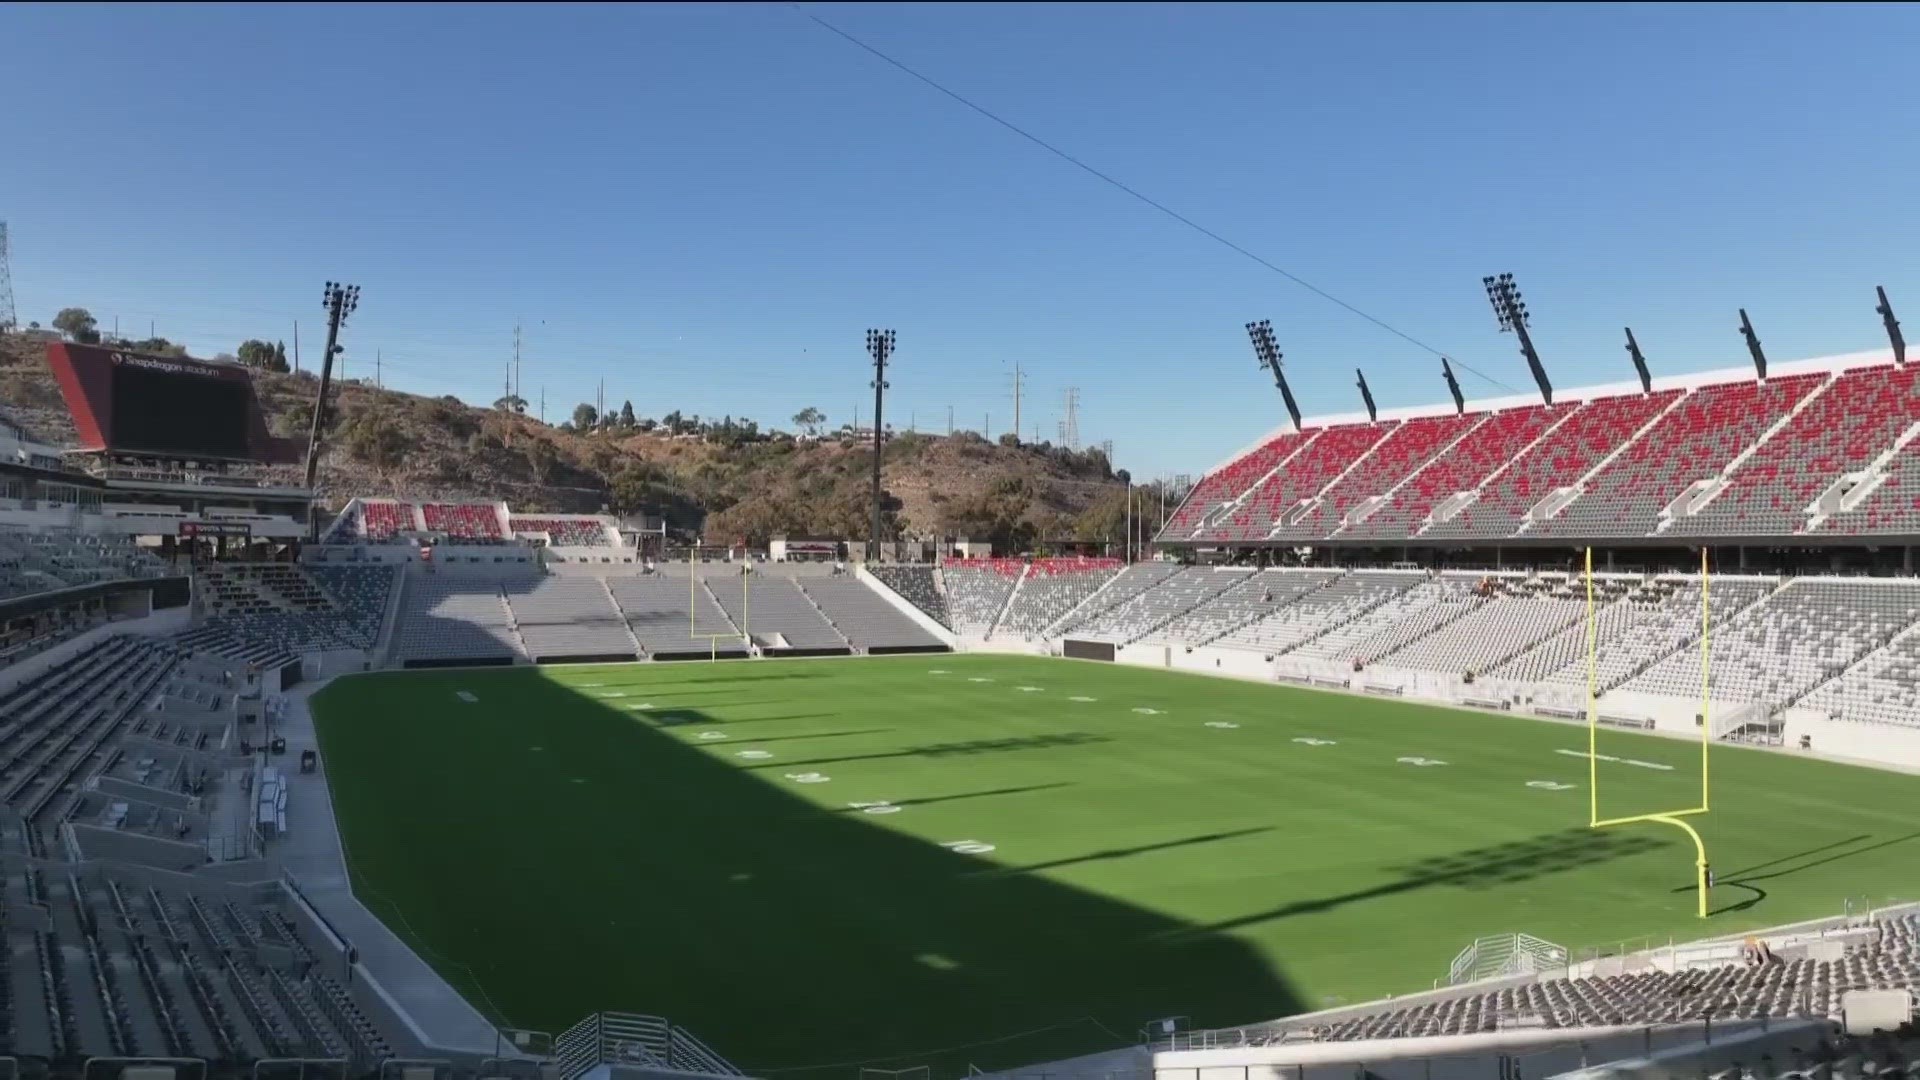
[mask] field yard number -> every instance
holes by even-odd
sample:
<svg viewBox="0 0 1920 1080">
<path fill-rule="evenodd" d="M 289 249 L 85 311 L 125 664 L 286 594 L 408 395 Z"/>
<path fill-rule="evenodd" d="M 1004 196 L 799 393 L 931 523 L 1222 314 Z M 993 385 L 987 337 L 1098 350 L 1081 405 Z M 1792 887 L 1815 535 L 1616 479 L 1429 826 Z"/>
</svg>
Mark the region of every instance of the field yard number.
<svg viewBox="0 0 1920 1080">
<path fill-rule="evenodd" d="M 1164 711 L 1149 707 L 1136 707 L 1131 710 L 1136 714 L 1149 715 L 1165 715 Z"/>
<path fill-rule="evenodd" d="M 987 677 L 979 677 L 969 677 L 967 681 L 974 683 L 987 683 L 995 681 L 991 678 Z"/>
<path fill-rule="evenodd" d="M 726 733 L 717 731 L 705 731 L 698 733 L 697 738 L 703 741 L 713 741 L 724 740 L 730 737 Z"/>
<path fill-rule="evenodd" d="M 942 843 L 940 846 L 960 854 L 979 855 L 990 853 L 997 849 L 995 845 L 969 839 Z"/>
<path fill-rule="evenodd" d="M 1021 692 L 1038 692 L 1042 691 L 1042 688 L 1034 686 L 1023 686 L 1016 686 L 1015 689 Z"/>
<path fill-rule="evenodd" d="M 1225 721 L 1208 721 L 1203 725 L 1210 728 L 1223 729 L 1237 729 L 1241 726 L 1235 722 Z"/>
<path fill-rule="evenodd" d="M 1291 740 L 1295 743 L 1310 746 L 1326 746 L 1337 745 L 1336 740 L 1325 739 L 1313 737 L 1297 737 Z"/>
<path fill-rule="evenodd" d="M 464 690 L 457 691 L 455 696 L 464 702 L 469 703 L 477 703 L 478 697 L 469 691 Z"/>
<path fill-rule="evenodd" d="M 758 749 L 749 749 L 737 752 L 736 756 L 743 759 L 750 760 L 764 760 L 769 759 L 773 756 L 772 752 Z"/>
<path fill-rule="evenodd" d="M 815 784 L 829 782 L 831 778 L 818 772 L 804 772 L 784 774 L 786 779 L 802 784 Z"/>
<path fill-rule="evenodd" d="M 631 703 L 621 706 L 630 710 L 650 710 L 656 707 L 651 702 L 639 702 L 637 703 Z"/>
<path fill-rule="evenodd" d="M 1091 703 L 1098 700 L 1090 696 L 1078 695 L 1075 696 L 1071 696 L 1068 700 L 1081 703 Z"/>
<path fill-rule="evenodd" d="M 1526 782 L 1525 786 L 1529 788 L 1551 791 L 1562 791 L 1573 790 L 1577 785 L 1551 781 L 1534 780 Z"/>
<path fill-rule="evenodd" d="M 1412 765 L 1418 767 L 1433 767 L 1444 766 L 1448 763 L 1443 761 L 1419 756 L 1404 756 L 1396 759 L 1398 763 Z"/>
<path fill-rule="evenodd" d="M 627 695 L 626 691 L 615 690 L 597 694 L 596 696 L 603 699 L 625 698 Z"/>
<path fill-rule="evenodd" d="M 952 673 L 946 669 L 929 669 L 928 674 L 935 675 L 943 675 Z"/>
<path fill-rule="evenodd" d="M 904 808 L 883 800 L 864 802 L 851 802 L 847 804 L 849 808 L 860 810 L 864 813 L 874 815 L 883 815 L 896 813 Z"/>
</svg>

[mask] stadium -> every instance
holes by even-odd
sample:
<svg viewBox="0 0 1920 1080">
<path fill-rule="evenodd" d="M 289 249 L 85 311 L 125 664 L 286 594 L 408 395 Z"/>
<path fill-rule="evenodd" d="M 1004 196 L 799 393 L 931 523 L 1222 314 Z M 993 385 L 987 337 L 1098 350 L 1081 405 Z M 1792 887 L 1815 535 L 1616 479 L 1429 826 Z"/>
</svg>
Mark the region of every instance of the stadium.
<svg viewBox="0 0 1920 1080">
<path fill-rule="evenodd" d="M 1913 665 L 1920 599 L 1911 571 L 1913 370 L 1890 351 L 1569 392 L 1286 424 L 1206 474 L 1161 528 L 1152 556 L 869 558 L 862 545 L 657 548 L 605 515 L 521 515 L 505 504 L 357 497 L 310 527 L 311 492 L 278 476 L 299 449 L 269 436 L 245 377 L 232 367 L 55 342 L 45 348 L 82 442 L 67 449 L 14 440 L 6 462 L 7 1028 L 13 1069 L 64 1074 L 86 1058 L 191 1073 L 248 1067 L 445 1075 L 1011 1073 L 1166 1076 L 1221 1069 L 1567 1068 L 1665 1050 L 1685 1061 L 1890 1052 L 1841 1033 L 1899 1030 L 1919 971 L 1910 815 L 1920 743 Z M 132 409 L 131 393 L 170 402 L 171 427 Z"/>
<path fill-rule="evenodd" d="M 1225 320 L 1242 384 L 1105 357 L 1073 369 L 1150 397 L 1141 457 L 1241 446 L 1190 477 L 1141 485 L 1079 437 L 1075 386 L 1053 445 L 1022 426 L 1020 361 L 1000 373 L 965 319 L 904 318 L 908 354 L 890 330 L 835 325 L 842 356 L 713 361 L 579 331 L 580 371 L 700 391 L 709 415 L 641 421 L 595 394 L 562 424 L 520 393 L 521 325 L 494 402 L 390 343 L 441 337 L 464 359 L 471 338 L 432 323 L 448 293 L 499 309 L 530 295 L 560 322 L 636 267 L 625 248 L 659 244 L 655 304 L 700 311 L 756 296 L 714 287 L 709 259 L 806 263 L 796 306 L 897 276 L 932 294 L 968 279 L 807 263 L 800 235 L 843 209 L 793 171 L 808 217 L 770 250 L 668 228 L 637 241 L 583 196 L 594 244 L 503 285 L 464 276 L 459 244 L 392 209 L 366 248 L 356 221 L 326 219 L 328 258 L 379 262 L 396 315 L 361 316 L 358 286 L 325 281 L 317 362 L 260 338 L 209 359 L 66 308 L 48 329 L 15 318 L 6 222 L 0 248 L 0 1080 L 1656 1080 L 1920 1079 L 1920 384 L 1887 289 L 1848 262 L 1844 324 L 1753 302 L 1703 349 L 1649 361 L 1631 329 L 1601 357 L 1540 350 L 1514 274 L 1478 275 L 1522 392 L 1308 281 L 1166 203 L 1063 150 L 806 7 L 790 13 L 923 84 L 1126 206 L 1432 354 L 1431 393 L 1370 352 L 1342 412 L 1309 362 L 1284 361 L 1279 334 L 1318 342 L 1313 318 Z M 1013 427 L 931 435 L 898 416 L 942 364 L 1013 388 Z M 758 429 L 762 383 L 872 402 L 836 431 L 808 406 L 789 432 Z M 260 320 L 258 293 L 180 258 L 167 302 Z M 468 182 L 405 172 L 406 156 L 338 133 L 343 174 L 374 160 L 455 208 Z M 425 112 L 437 56 L 415 56 L 407 87 L 328 87 L 337 116 L 365 91 Z M 558 203 L 601 169 L 587 146 L 527 187 Z M 1799 319 L 1830 346 L 1771 357 L 1753 326 Z M 594 34 L 568 26 L 568 78 L 598 89 Z M 67 280 L 127 281 L 71 232 Z M 1036 224 L 999 205 L 1013 231 L 1126 233 L 1101 217 Z M 978 322 L 1028 317 L 981 278 Z M 1398 265 L 1365 270 L 1369 290 L 1421 290 Z M 928 264 L 998 242 L 986 231 L 914 257 Z M 756 206 L 726 204 L 723 218 L 770 233 Z M 1335 246 L 1369 251 L 1365 224 L 1345 221 Z M 748 68 L 788 56 L 726 39 Z M 726 350 L 777 335 L 764 312 Z M 1553 236 L 1597 265 L 1606 245 Z M 1538 262 L 1553 245 L 1509 235 Z M 1456 368 L 1500 392 L 1464 392 Z"/>
</svg>

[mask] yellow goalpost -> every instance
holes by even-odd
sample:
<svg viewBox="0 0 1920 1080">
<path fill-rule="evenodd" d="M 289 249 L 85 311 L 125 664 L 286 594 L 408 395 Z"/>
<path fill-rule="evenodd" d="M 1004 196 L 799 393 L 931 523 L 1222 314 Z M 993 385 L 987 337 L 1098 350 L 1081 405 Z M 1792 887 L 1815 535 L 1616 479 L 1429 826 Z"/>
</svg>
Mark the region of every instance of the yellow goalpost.
<svg viewBox="0 0 1920 1080">
<path fill-rule="evenodd" d="M 696 632 L 697 626 L 696 612 L 699 583 L 694 549 L 689 547 L 689 638 L 697 640 L 708 640 L 710 648 L 710 660 L 717 660 L 717 641 L 738 637 L 751 648 L 749 575 L 744 571 L 738 575 L 742 584 L 742 594 L 741 623 L 738 635 L 730 633 L 716 634 L 701 634 Z"/>
<path fill-rule="evenodd" d="M 1682 809 L 1601 819 L 1599 798 L 1597 617 L 1593 580 L 1593 553 L 1590 546 L 1585 553 L 1588 644 L 1588 695 L 1590 828 L 1607 828 L 1645 822 L 1661 823 L 1682 829 L 1694 843 L 1698 916 L 1705 919 L 1709 913 L 1708 859 L 1703 838 L 1685 818 L 1707 814 L 1710 806 L 1709 753 L 1712 737 L 1710 714 L 1710 619 L 1707 549 L 1701 550 L 1701 632 L 1700 636 L 1701 704 L 1699 719 L 1701 734 L 1700 805 Z"/>
</svg>

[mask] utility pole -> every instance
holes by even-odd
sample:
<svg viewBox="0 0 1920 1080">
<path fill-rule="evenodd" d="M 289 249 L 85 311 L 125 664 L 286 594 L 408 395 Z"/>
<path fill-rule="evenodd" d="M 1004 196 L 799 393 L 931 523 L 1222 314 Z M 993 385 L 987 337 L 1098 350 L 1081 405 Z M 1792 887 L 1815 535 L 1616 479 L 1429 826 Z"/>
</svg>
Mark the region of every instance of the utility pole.
<svg viewBox="0 0 1920 1080">
<path fill-rule="evenodd" d="M 883 401 L 888 384 L 885 376 L 888 361 L 895 349 L 896 335 L 893 330 L 869 329 L 867 336 L 867 349 L 873 360 L 875 373 L 872 385 L 875 392 L 872 483 L 871 536 L 868 556 L 869 562 L 878 562 L 880 554 L 882 505 Z"/>
<path fill-rule="evenodd" d="M 544 426 L 544 387 L 542 384 L 540 391 L 539 420 Z"/>
<path fill-rule="evenodd" d="M 317 397 L 314 408 L 310 439 L 304 474 L 304 487 L 311 493 L 316 485 L 318 463 L 323 441 L 333 360 L 336 355 L 345 351 L 337 342 L 340 329 L 357 308 L 360 291 L 359 286 L 327 281 L 323 293 L 323 307 L 328 313 L 328 330 Z M 310 538 L 317 542 L 319 523 L 316 504 L 310 504 L 315 508 L 310 514 Z"/>
<path fill-rule="evenodd" d="M 521 326 L 517 320 L 514 331 L 513 378 L 512 392 L 509 396 L 519 399 L 521 350 Z"/>
<path fill-rule="evenodd" d="M 376 389 L 384 389 L 382 369 L 383 367 L 383 350 L 376 348 Z"/>
<path fill-rule="evenodd" d="M 18 324 L 10 273 L 10 250 L 7 225 L 5 221 L 0 221 L 0 331 L 14 329 Z"/>
<path fill-rule="evenodd" d="M 1014 409 L 1013 432 L 1017 441 L 1021 428 L 1021 399 L 1022 377 L 1019 361 L 1016 359 L 1013 381 L 1013 405 Z"/>
<path fill-rule="evenodd" d="M 294 370 L 296 374 L 301 371 L 299 329 L 298 320 L 294 320 L 293 325 L 294 359 Z"/>
<path fill-rule="evenodd" d="M 947 430 L 947 436 L 951 438 L 953 431 L 953 414 L 954 416 L 953 406 L 949 405 L 948 409 Z"/>
</svg>

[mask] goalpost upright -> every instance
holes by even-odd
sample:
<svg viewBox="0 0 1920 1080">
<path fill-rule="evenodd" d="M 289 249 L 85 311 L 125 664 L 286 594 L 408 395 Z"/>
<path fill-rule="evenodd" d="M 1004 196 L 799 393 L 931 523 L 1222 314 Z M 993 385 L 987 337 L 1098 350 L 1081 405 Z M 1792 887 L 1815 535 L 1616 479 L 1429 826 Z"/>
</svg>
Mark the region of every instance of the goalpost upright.
<svg viewBox="0 0 1920 1080">
<path fill-rule="evenodd" d="M 1683 830 L 1694 843 L 1698 916 L 1705 919 L 1709 913 L 1708 859 L 1703 838 L 1685 818 L 1707 814 L 1710 806 L 1709 750 L 1712 738 L 1710 714 L 1710 624 L 1708 552 L 1702 547 L 1700 575 L 1701 607 L 1700 661 L 1701 679 L 1700 733 L 1701 795 L 1698 807 L 1601 819 L 1599 801 L 1597 622 L 1593 575 L 1593 554 L 1590 546 L 1585 552 L 1588 647 L 1588 695 L 1590 828 L 1605 828 L 1644 822 L 1666 824 Z"/>
<path fill-rule="evenodd" d="M 714 634 L 697 634 L 697 594 L 699 586 L 695 547 L 689 547 L 689 639 L 704 639 L 710 643 L 710 660 L 717 660 L 717 641 L 740 637 L 744 645 L 751 646 L 750 622 L 750 593 L 747 569 L 751 564 L 745 564 L 739 576 L 742 583 L 742 597 L 741 622 L 738 635 L 730 633 Z"/>
</svg>

